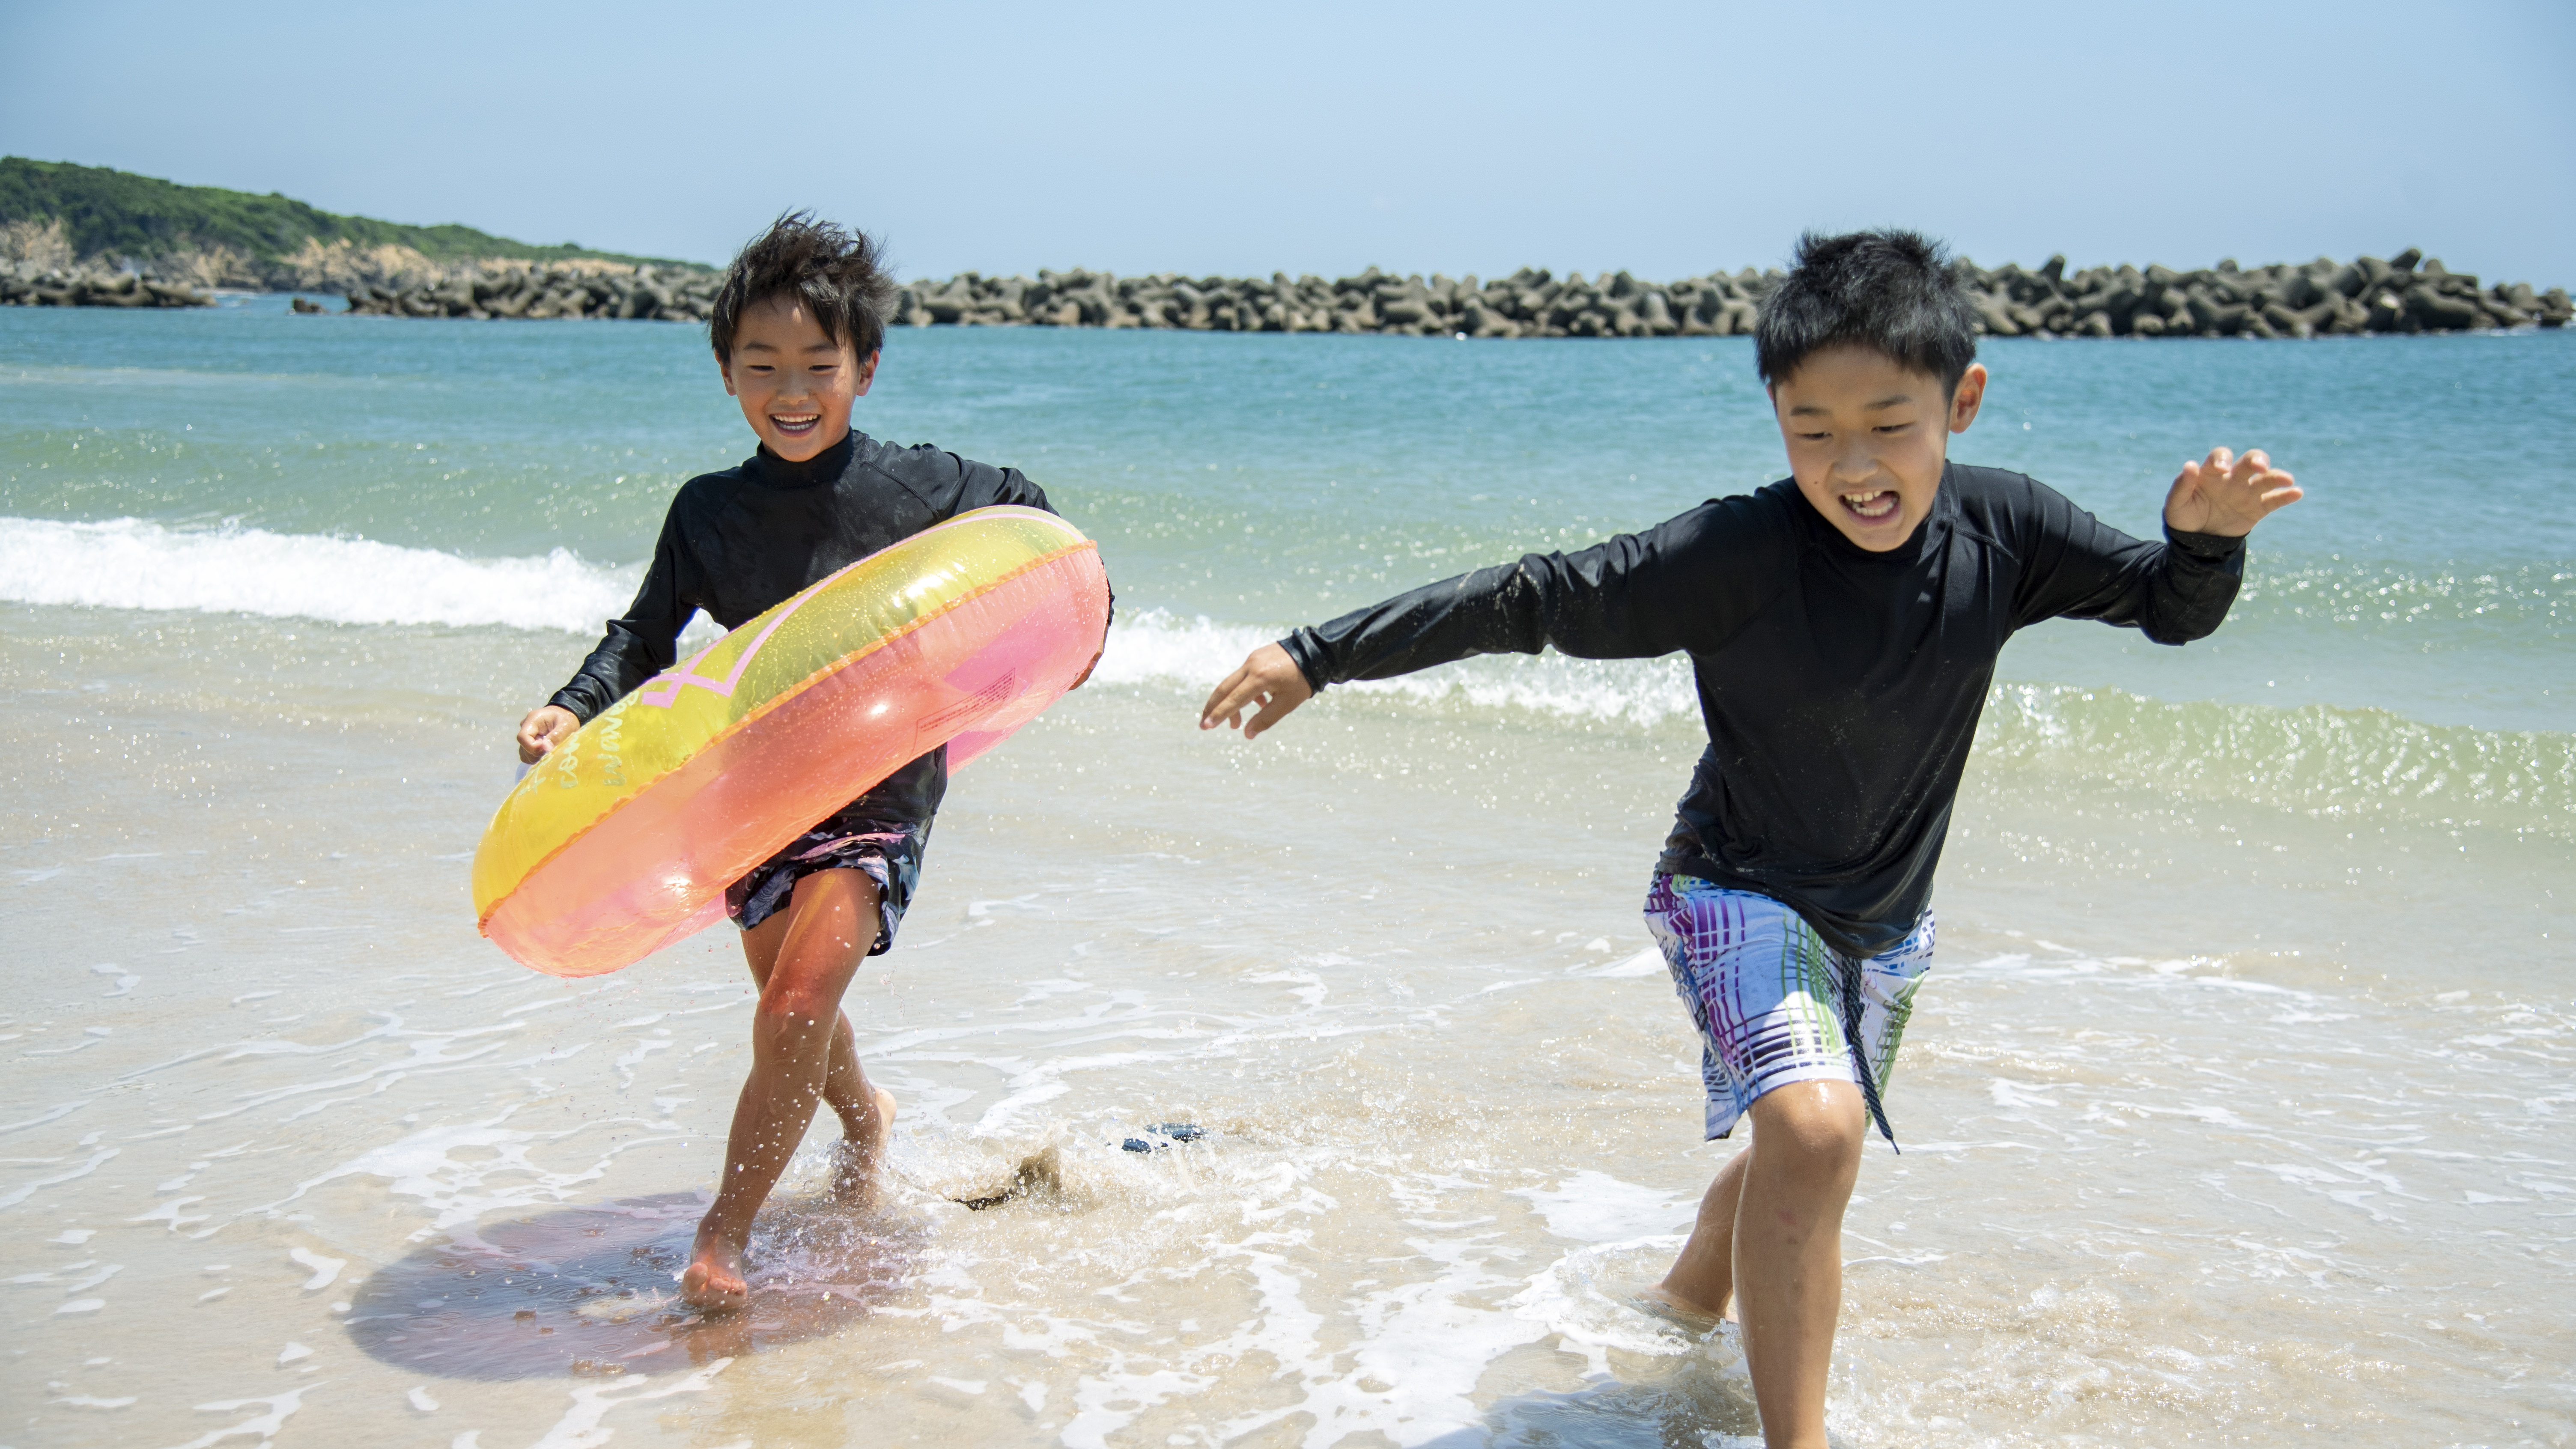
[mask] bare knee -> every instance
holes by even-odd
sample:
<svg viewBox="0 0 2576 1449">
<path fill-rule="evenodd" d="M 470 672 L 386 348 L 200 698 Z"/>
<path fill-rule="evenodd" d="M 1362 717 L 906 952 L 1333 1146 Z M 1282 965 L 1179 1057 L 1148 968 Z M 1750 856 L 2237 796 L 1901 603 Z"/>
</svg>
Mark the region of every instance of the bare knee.
<svg viewBox="0 0 2576 1449">
<path fill-rule="evenodd" d="M 1841 1175 L 1856 1171 L 1868 1126 L 1866 1107 L 1856 1087 L 1845 1081 L 1795 1082 L 1764 1095 L 1753 1106 L 1754 1138 L 1758 1151 L 1782 1167 L 1805 1173 Z"/>
<path fill-rule="evenodd" d="M 753 1026 L 756 1044 L 766 1050 L 799 1058 L 827 1051 L 840 1019 L 837 1001 L 825 1001 L 818 992 L 777 985 L 764 992 L 755 1008 Z"/>
</svg>

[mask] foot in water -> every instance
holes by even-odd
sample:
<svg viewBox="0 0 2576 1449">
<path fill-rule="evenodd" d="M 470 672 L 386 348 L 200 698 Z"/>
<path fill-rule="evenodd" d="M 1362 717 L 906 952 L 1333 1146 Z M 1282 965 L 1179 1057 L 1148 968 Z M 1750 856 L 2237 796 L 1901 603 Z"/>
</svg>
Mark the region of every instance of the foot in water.
<svg viewBox="0 0 2576 1449">
<path fill-rule="evenodd" d="M 1732 1321 L 1732 1312 L 1711 1310 L 1683 1299 L 1662 1284 L 1636 1289 L 1630 1300 L 1641 1310 L 1652 1316 L 1666 1320 L 1695 1334 L 1705 1333 L 1722 1321 Z M 1732 1308 L 1731 1294 L 1728 1309 Z"/>
<path fill-rule="evenodd" d="M 680 1296 L 685 1302 L 710 1314 L 730 1313 L 743 1307 L 748 1302 L 748 1287 L 743 1270 L 744 1244 L 729 1241 L 702 1225 L 693 1244 L 692 1261 L 680 1277 Z"/>
<path fill-rule="evenodd" d="M 863 1136 L 851 1132 L 836 1146 L 837 1168 L 833 1189 L 833 1198 L 842 1205 L 863 1210 L 876 1205 L 880 1188 L 879 1168 L 890 1142 L 897 1107 L 893 1095 L 882 1087 L 873 1087 L 876 1112 L 873 1132 Z"/>
</svg>

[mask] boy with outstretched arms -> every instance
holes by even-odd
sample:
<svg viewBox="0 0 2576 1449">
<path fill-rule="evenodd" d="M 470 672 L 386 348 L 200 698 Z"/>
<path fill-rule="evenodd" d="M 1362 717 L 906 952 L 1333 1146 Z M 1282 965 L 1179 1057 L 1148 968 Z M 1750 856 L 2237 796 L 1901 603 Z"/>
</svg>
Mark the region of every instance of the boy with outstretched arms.
<svg viewBox="0 0 2576 1449">
<path fill-rule="evenodd" d="M 699 609 L 730 630 L 848 564 L 968 510 L 1007 503 L 1049 508 L 1042 489 L 1015 470 L 968 461 L 928 446 L 896 447 L 850 430 L 850 411 L 876 375 L 890 285 L 871 239 L 798 214 L 783 217 L 735 259 L 713 305 L 709 335 L 724 382 L 759 441 L 754 455 L 736 467 L 690 479 L 674 497 L 641 590 L 566 686 L 519 724 L 520 758 L 534 763 L 582 723 L 676 661 L 676 636 Z M 688 1302 L 722 1312 L 746 1301 L 743 1256 L 753 1218 L 801 1142 L 820 1100 L 839 1116 L 845 1136 L 835 1194 L 849 1203 L 869 1200 L 896 1106 L 863 1072 L 840 1001 L 862 958 L 889 950 L 913 890 L 932 820 L 948 782 L 944 746 L 909 762 L 734 883 L 726 899 L 757 988 L 752 1067 L 739 1097 L 718 1192 L 699 1229 L 680 1287 Z"/>
<path fill-rule="evenodd" d="M 1761 306 L 1755 345 L 1793 476 L 1574 554 L 1535 555 L 1419 589 L 1264 646 L 1214 689 L 1200 722 L 1259 735 L 1321 688 L 1501 651 L 1607 658 L 1691 654 L 1708 740 L 1650 883 L 1645 915 L 1702 1039 L 1708 1139 L 1750 1117 L 1753 1140 L 1716 1175 L 1685 1248 L 1651 1295 L 1682 1311 L 1715 1316 L 1733 1300 L 1768 1443 L 1824 1446 L 1824 1390 L 1841 1289 L 1840 1225 L 1871 1124 L 1894 1141 L 1881 1098 L 1911 1001 L 1932 956 L 1932 875 L 1997 653 L 2014 631 L 2052 617 L 2098 618 L 2177 645 L 2215 630 L 2236 592 L 2250 528 L 2301 493 L 2262 453 L 2218 450 L 2182 468 L 2164 504 L 2161 544 L 2124 536 L 2028 476 L 1949 463 L 1946 439 L 1974 422 L 1986 385 L 1961 284 L 1940 248 L 1909 232 L 1803 238 L 1794 270 Z"/>
</svg>

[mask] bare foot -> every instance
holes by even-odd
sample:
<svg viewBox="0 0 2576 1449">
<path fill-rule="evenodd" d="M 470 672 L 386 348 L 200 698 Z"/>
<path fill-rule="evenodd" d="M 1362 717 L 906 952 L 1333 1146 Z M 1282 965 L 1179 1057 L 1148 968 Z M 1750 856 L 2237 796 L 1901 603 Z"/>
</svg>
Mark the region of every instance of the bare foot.
<svg viewBox="0 0 2576 1449">
<path fill-rule="evenodd" d="M 1683 1298 L 1662 1284 L 1638 1289 L 1632 1297 L 1641 1309 L 1655 1316 L 1667 1319 L 1694 1332 L 1705 1332 L 1728 1316 L 1721 1310 L 1713 1310 Z"/>
<path fill-rule="evenodd" d="M 843 1205 L 864 1210 L 875 1206 L 879 1190 L 878 1167 L 889 1144 L 897 1109 L 894 1096 L 883 1087 L 873 1087 L 876 1113 L 872 1143 L 855 1134 L 846 1136 L 836 1148 L 838 1166 L 832 1192 L 835 1200 Z"/>
<path fill-rule="evenodd" d="M 748 1302 L 748 1286 L 742 1271 L 743 1246 L 729 1242 L 702 1226 L 693 1248 L 693 1260 L 680 1278 L 680 1296 L 688 1303 L 710 1314 L 730 1313 L 743 1307 Z"/>
</svg>

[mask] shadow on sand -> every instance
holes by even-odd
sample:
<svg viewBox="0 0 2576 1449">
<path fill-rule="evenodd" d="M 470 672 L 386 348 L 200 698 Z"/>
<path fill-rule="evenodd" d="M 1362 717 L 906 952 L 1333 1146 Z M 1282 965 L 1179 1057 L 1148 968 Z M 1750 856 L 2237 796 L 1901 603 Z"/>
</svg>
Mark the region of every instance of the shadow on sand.
<svg viewBox="0 0 2576 1449">
<path fill-rule="evenodd" d="M 679 1301 L 675 1282 L 707 1199 L 694 1193 L 627 1199 L 481 1224 L 384 1266 L 358 1286 L 346 1328 L 369 1356 L 404 1369 L 454 1378 L 491 1380 L 654 1373 L 834 1333 L 895 1296 L 928 1239 L 927 1226 L 900 1213 L 857 1214 L 823 1201 L 776 1200 L 763 1212 L 750 1248 L 751 1304 L 736 1314 L 707 1317 Z"/>
</svg>

